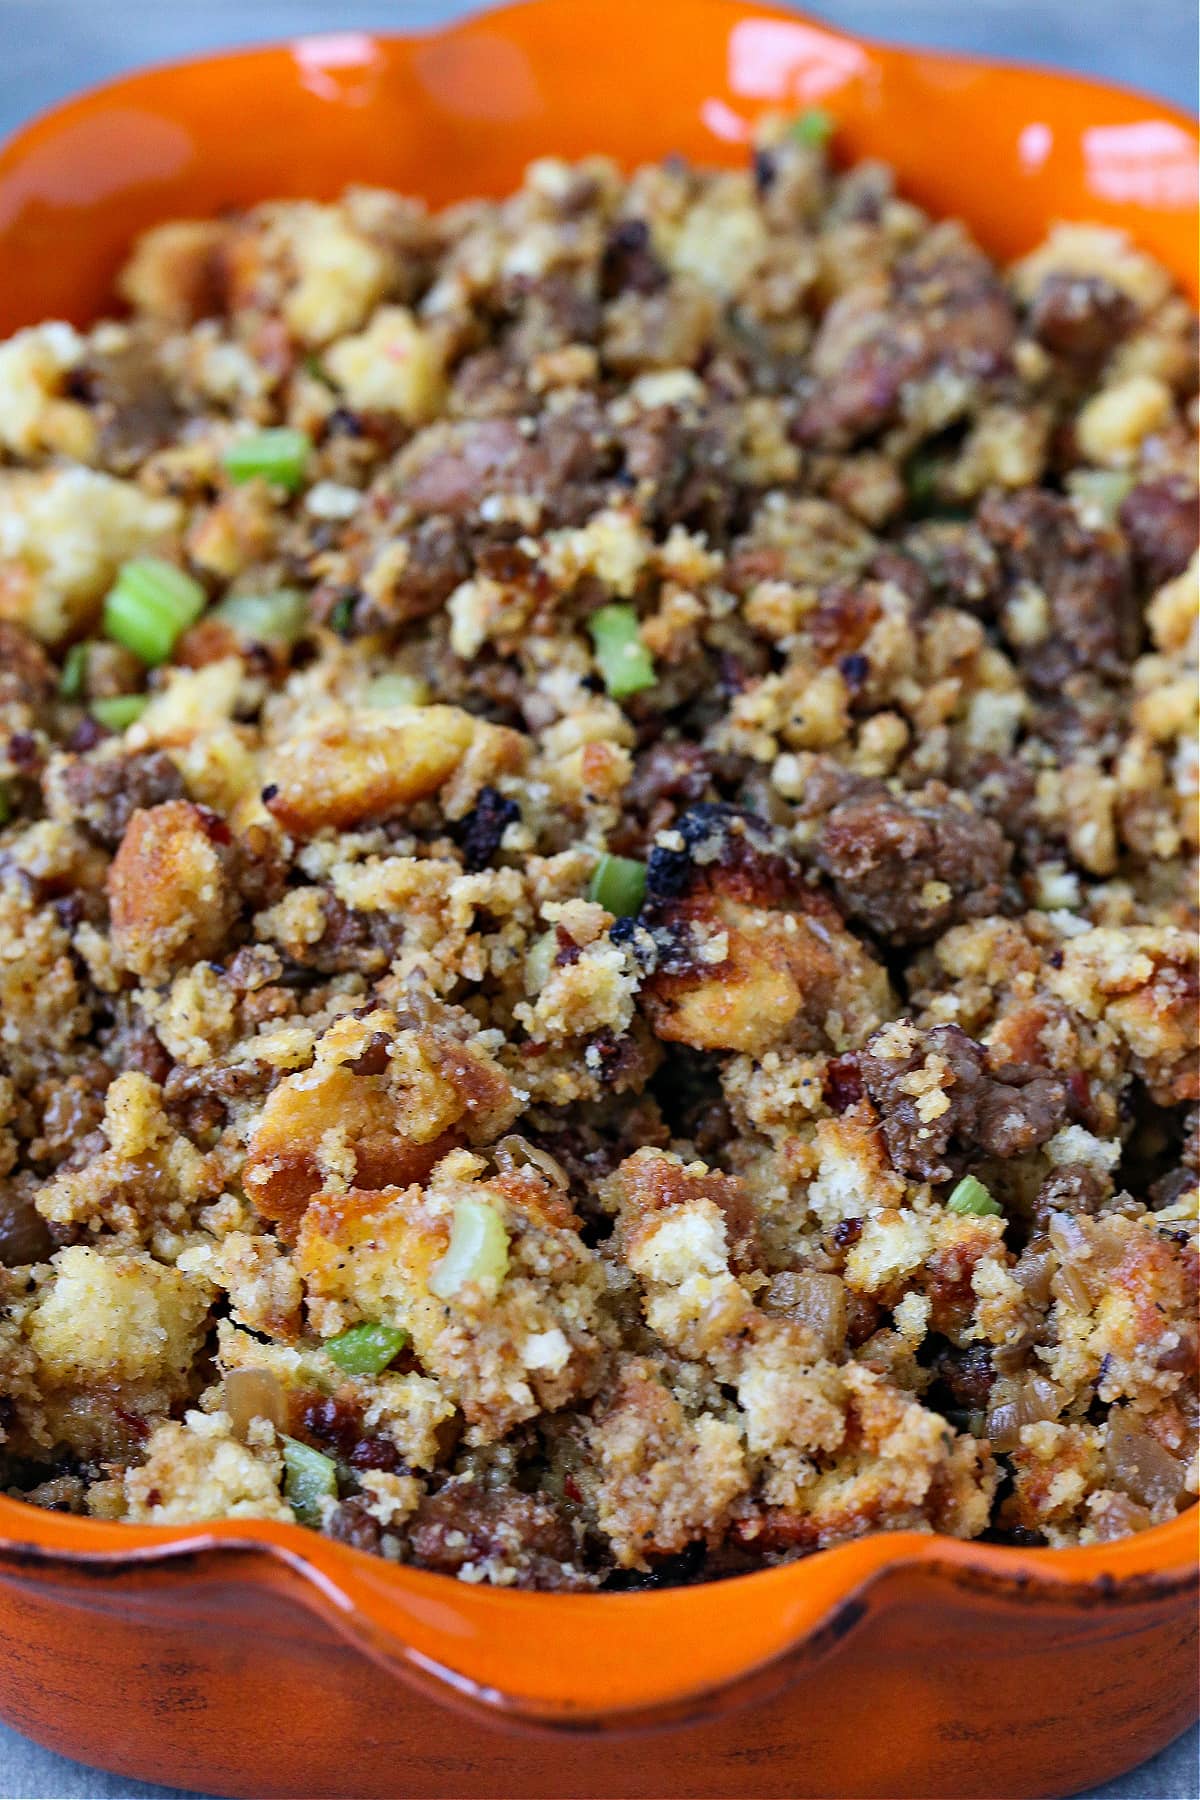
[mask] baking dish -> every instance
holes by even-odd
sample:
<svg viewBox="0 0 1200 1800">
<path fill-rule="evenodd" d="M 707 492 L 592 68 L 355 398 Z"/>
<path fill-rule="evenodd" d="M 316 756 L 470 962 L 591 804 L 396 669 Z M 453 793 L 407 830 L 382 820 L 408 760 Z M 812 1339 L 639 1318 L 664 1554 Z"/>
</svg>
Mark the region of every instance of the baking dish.
<svg viewBox="0 0 1200 1800">
<path fill-rule="evenodd" d="M 62 1750 L 138 1775 L 232 1793 L 1056 1794 L 1103 1779 L 1153 1750 L 1187 1722 L 1194 1690 L 1194 1516 L 1117 1545 L 1074 1552 L 1022 1551 L 901 1534 L 851 1544 L 790 1567 L 698 1589 L 619 1596 L 553 1596 L 478 1589 L 383 1565 L 290 1526 L 233 1524 L 173 1531 L 106 1526 L 0 1503 L 0 1573 L 6 1596 L 0 1707 L 14 1723 Z M 21 135 L 0 158 L 1 326 L 95 312 L 128 237 L 148 223 L 277 194 L 333 194 L 350 178 L 424 191 L 433 201 L 510 186 L 531 154 L 609 149 L 629 161 L 677 149 L 704 161 L 737 159 L 758 111 L 821 102 L 837 114 L 848 153 L 886 155 L 909 190 L 935 210 L 963 212 L 990 249 L 1006 255 L 1032 244 L 1058 215 L 1122 224 L 1188 283 L 1193 279 L 1194 133 L 1183 121 L 1135 97 L 1054 76 L 871 49 L 791 16 L 707 0 L 660 5 L 649 24 L 634 3 L 539 1 L 426 38 L 382 40 L 351 32 L 135 77 L 64 107 Z"/>
</svg>

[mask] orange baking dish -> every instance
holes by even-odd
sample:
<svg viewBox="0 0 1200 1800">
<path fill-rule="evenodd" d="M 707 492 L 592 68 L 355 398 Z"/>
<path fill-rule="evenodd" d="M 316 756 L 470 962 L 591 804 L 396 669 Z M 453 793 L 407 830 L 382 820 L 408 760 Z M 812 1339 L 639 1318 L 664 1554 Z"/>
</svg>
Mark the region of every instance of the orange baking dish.
<svg viewBox="0 0 1200 1800">
<path fill-rule="evenodd" d="M 129 1775 L 235 1795 L 1030 1796 L 1074 1793 L 1134 1765 L 1183 1729 L 1196 1712 L 1197 1513 L 1118 1543 L 1076 1551 L 1021 1550 L 903 1533 L 870 1537 L 775 1570 L 697 1588 L 615 1595 L 550 1595 L 474 1587 L 371 1559 L 295 1526 L 237 1521 L 196 1529 L 133 1528 L 60 1516 L 0 1499 L 0 1715 L 49 1746 Z M 112 274 L 131 237 L 149 224 L 279 195 L 333 196 L 350 180 L 390 185 L 440 201 L 510 189 L 530 156 L 607 151 L 629 164 L 674 150 L 708 163 L 738 161 L 759 112 L 819 103 L 837 115 L 841 151 L 891 161 L 907 191 L 933 211 L 963 214 L 989 250 L 1006 257 L 1033 245 L 1059 217 L 1121 225 L 1196 292 L 1196 128 L 1161 104 L 1073 77 L 864 44 L 782 11 L 716 0 L 532 0 L 423 37 L 339 33 L 138 74 L 66 104 L 25 128 L 0 154 L 0 331 L 53 315 L 84 322 L 108 302 Z"/>
</svg>

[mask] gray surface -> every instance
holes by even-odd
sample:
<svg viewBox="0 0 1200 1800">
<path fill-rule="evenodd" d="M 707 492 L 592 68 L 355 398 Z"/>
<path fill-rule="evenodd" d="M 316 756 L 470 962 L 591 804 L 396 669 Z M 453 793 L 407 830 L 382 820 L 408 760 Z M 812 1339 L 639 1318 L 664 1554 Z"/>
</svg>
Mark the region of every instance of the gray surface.
<svg viewBox="0 0 1200 1800">
<path fill-rule="evenodd" d="M 336 0 L 208 0 L 198 7 L 168 0 L 0 0 L 0 134 L 42 106 L 132 65 L 194 53 L 207 48 L 345 26 L 417 28 L 467 10 L 441 0 L 360 0 L 350 8 Z M 880 0 L 829 0 L 806 7 L 839 25 L 887 40 L 944 45 L 1019 60 L 1074 68 L 1156 92 L 1193 111 L 1196 103 L 1196 14 L 1187 0 L 1033 0 L 905 0 L 903 7 Z M 42 1750 L 0 1725 L 0 1800 L 132 1800 L 175 1792 L 94 1772 Z M 1090 1795 L 1090 1800 L 1200 1800 L 1200 1741 L 1195 1728 L 1148 1765 Z"/>
</svg>

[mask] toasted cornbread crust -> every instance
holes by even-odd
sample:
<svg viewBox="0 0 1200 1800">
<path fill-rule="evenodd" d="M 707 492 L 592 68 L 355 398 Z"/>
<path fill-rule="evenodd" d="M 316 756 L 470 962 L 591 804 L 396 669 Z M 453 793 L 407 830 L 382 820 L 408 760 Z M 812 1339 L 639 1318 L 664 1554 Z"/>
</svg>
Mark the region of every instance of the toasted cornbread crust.
<svg viewBox="0 0 1200 1800">
<path fill-rule="evenodd" d="M 1196 322 L 1161 270 L 1118 234 L 1073 224 L 1004 272 L 955 223 L 930 221 L 874 163 L 836 174 L 812 133 L 769 120 L 746 172 L 537 162 L 516 196 L 430 214 L 416 202 L 369 190 L 149 232 L 120 277 L 129 316 L 84 332 L 49 322 L 0 344 L 0 1450 L 5 1489 L 40 1504 L 142 1522 L 299 1517 L 347 1543 L 469 1580 L 558 1589 L 713 1579 L 889 1527 L 1066 1547 L 1162 1523 L 1197 1493 Z M 123 563 L 150 554 L 197 579 L 207 604 L 155 671 L 102 633 L 102 604 Z M 654 684 L 610 695 L 589 623 L 610 603 L 632 609 Z M 298 489 L 230 477 L 230 444 L 279 425 L 311 443 Z M 637 915 L 617 918 L 592 880 L 605 851 L 646 865 Z M 380 1372 L 346 1370 L 342 1334 L 366 1322 L 393 1330 Z M 288 628 L 252 627 L 230 598 L 296 594 Z M 149 703 L 120 733 L 97 722 L 96 703 L 135 692 Z M 297 1443 L 328 1458 L 317 1498 L 296 1484 Z"/>
</svg>

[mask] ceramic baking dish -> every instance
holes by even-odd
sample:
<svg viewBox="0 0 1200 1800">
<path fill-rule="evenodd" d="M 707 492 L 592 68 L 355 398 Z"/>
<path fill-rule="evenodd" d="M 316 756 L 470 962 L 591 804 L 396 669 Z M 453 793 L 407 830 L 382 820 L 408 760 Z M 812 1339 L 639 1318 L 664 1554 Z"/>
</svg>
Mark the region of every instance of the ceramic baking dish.
<svg viewBox="0 0 1200 1800">
<path fill-rule="evenodd" d="M 1072 1793 L 1136 1764 L 1184 1728 L 1195 1711 L 1197 1513 L 1112 1546 L 1063 1552 L 1012 1549 L 905 1534 L 875 1536 L 776 1570 L 698 1588 L 622 1595 L 545 1595 L 474 1587 L 376 1561 L 297 1527 L 239 1521 L 196 1529 L 131 1528 L 61 1516 L 0 1499 L 0 1715 L 54 1749 L 129 1775 L 233 1795 L 1028 1796 Z M 1057 217 L 1122 225 L 1195 292 L 1196 130 L 1185 118 L 1135 95 L 1064 76 L 863 44 L 786 13 L 719 0 L 534 0 L 423 38 L 383 38 L 348 32 L 137 74 L 66 104 L 28 126 L 0 154 L 0 331 L 54 315 L 84 322 L 107 301 L 112 272 L 131 236 L 151 223 L 278 195 L 332 196 L 353 179 L 424 193 L 432 202 L 510 189 L 533 154 L 606 151 L 629 163 L 675 150 L 705 162 L 738 161 L 758 113 L 819 103 L 836 114 L 846 155 L 882 155 L 929 209 L 964 215 L 990 251 L 1006 256 L 1034 244 Z"/>
</svg>

